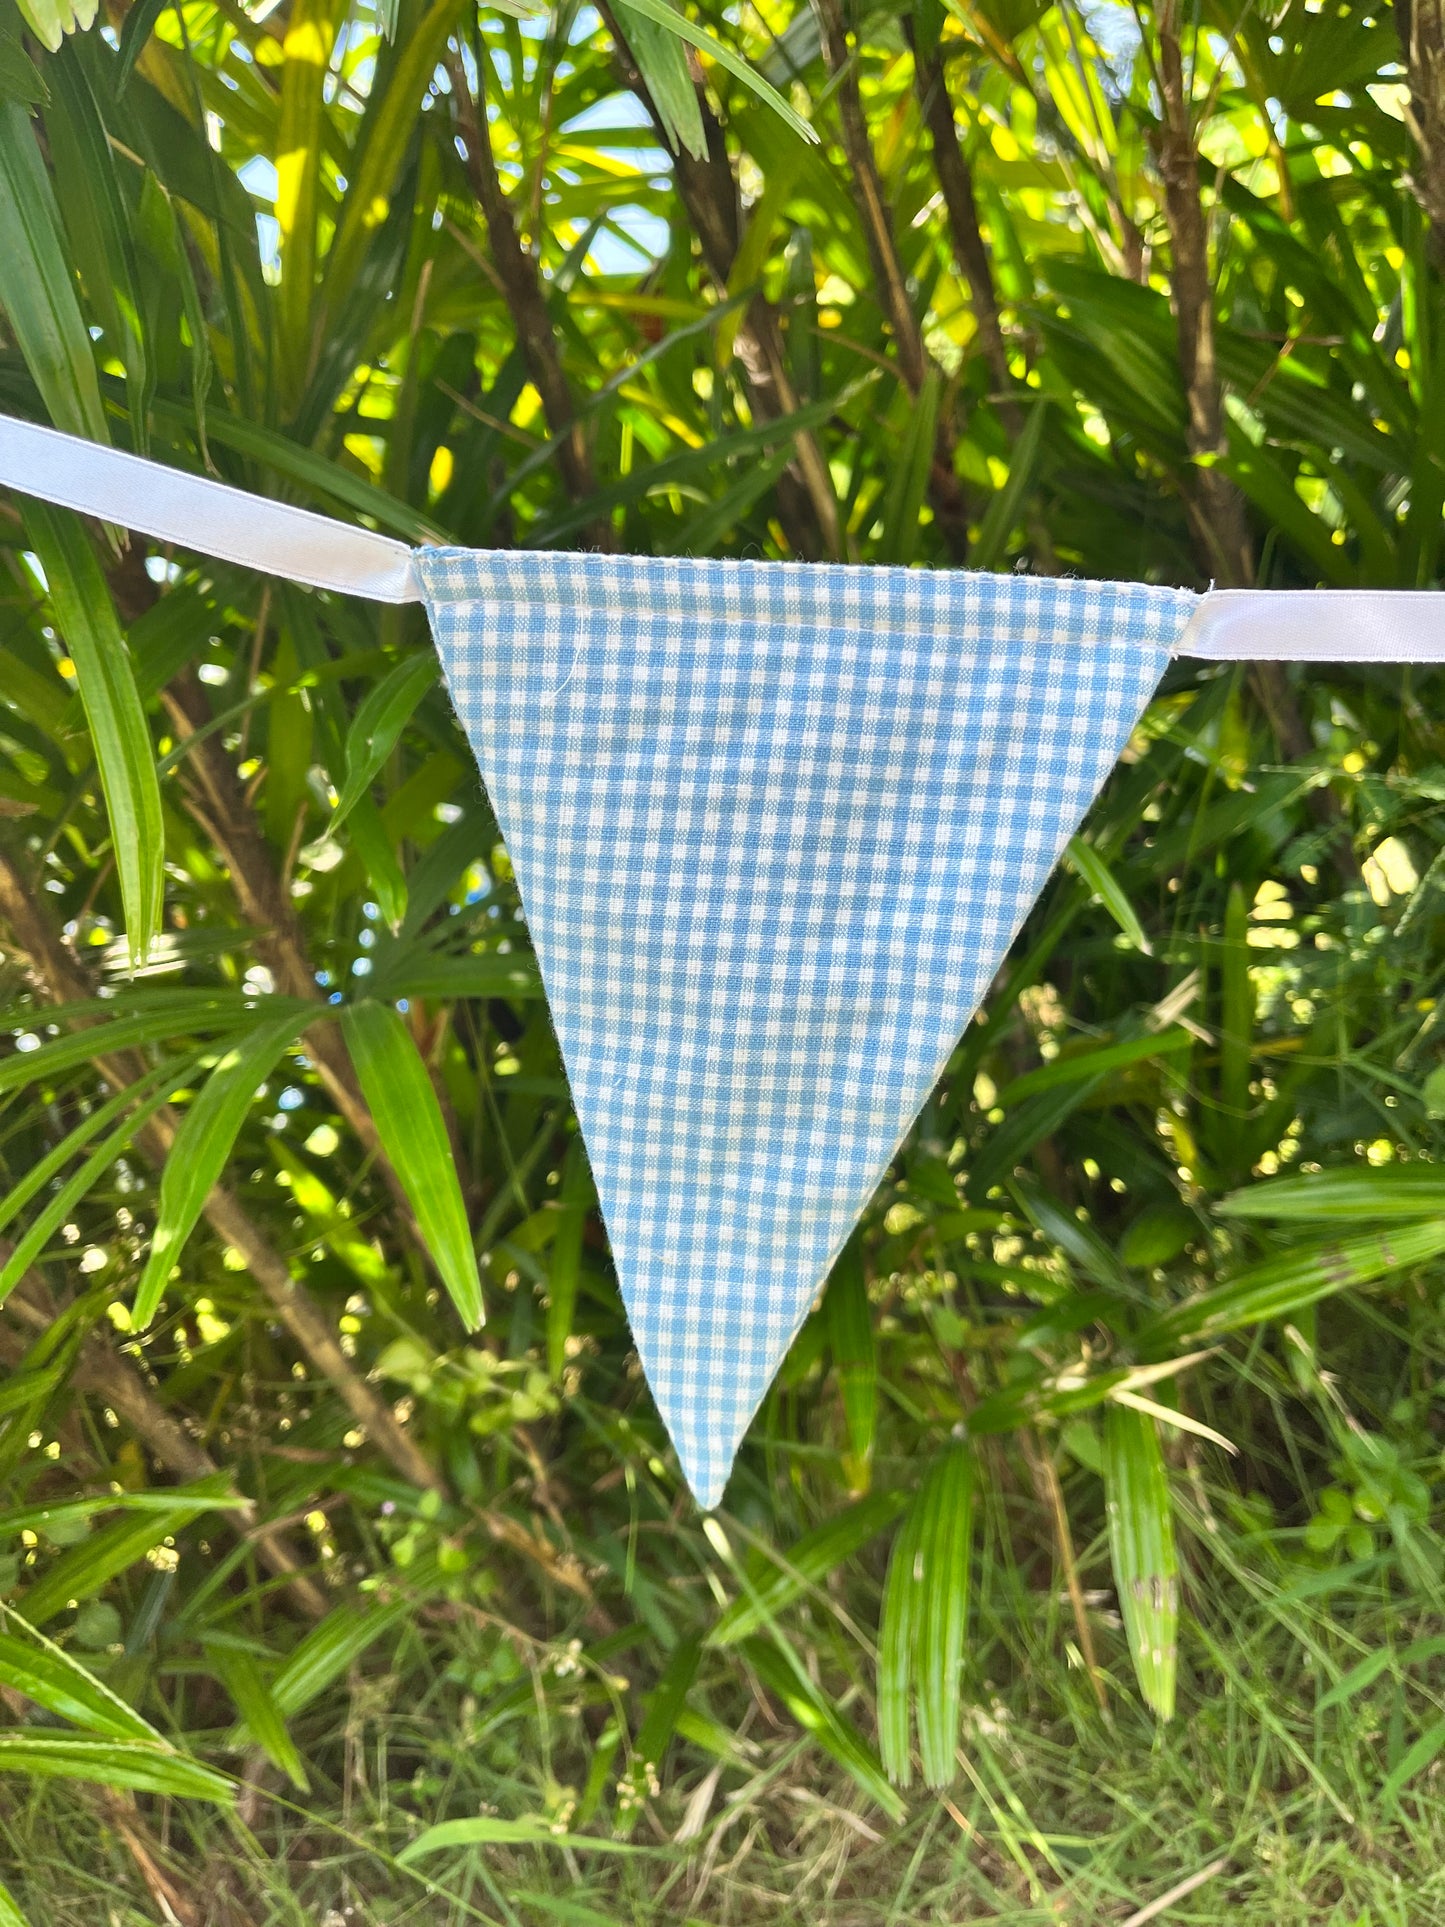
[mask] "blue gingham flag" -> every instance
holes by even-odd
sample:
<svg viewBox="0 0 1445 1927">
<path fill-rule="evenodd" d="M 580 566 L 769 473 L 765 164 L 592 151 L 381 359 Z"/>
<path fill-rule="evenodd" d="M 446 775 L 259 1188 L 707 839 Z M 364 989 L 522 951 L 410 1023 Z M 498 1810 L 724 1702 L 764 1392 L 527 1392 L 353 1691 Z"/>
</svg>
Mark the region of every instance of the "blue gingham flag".
<svg viewBox="0 0 1445 1927">
<path fill-rule="evenodd" d="M 789 1345 L 1061 851 L 1131 733 L 1198 598 L 1182 591 L 954 573 L 427 549 L 416 560 L 451 692 L 489 788 L 521 891 L 640 1356 L 691 1488 L 704 1507 L 719 1501 L 737 1446 Z"/>
</svg>

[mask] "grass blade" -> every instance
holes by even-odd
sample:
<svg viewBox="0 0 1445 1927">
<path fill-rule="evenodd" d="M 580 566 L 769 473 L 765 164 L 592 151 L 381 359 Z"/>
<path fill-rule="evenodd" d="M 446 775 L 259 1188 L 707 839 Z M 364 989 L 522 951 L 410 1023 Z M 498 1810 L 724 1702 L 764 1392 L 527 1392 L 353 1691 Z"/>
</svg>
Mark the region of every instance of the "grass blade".
<svg viewBox="0 0 1445 1927">
<path fill-rule="evenodd" d="M 0 1631 L 0 1678 L 6 1686 L 55 1714 L 97 1734 L 164 1744 L 162 1736 L 105 1684 L 44 1635 L 27 1626 L 27 1638 Z M 20 1626 L 27 1624 L 14 1612 L 5 1615 Z"/>
<path fill-rule="evenodd" d="M 52 420 L 65 431 L 99 442 L 109 441 L 91 340 L 75 293 L 62 226 L 50 178 L 43 164 L 26 109 L 16 101 L 0 99 L 0 257 L 5 263 L 0 299 L 19 347 Z"/>
<path fill-rule="evenodd" d="M 852 1556 L 895 1519 L 907 1502 L 905 1493 L 895 1490 L 869 1495 L 803 1535 L 784 1551 L 757 1553 L 742 1570 L 746 1590 L 722 1614 L 707 1637 L 710 1646 L 731 1646 L 753 1634 L 809 1588 L 818 1584 L 837 1566 Z"/>
<path fill-rule="evenodd" d="M 61 1555 L 25 1593 L 23 1603 L 26 1620 L 40 1624 L 66 1609 L 71 1602 L 95 1595 L 113 1578 L 139 1560 L 195 1514 L 196 1506 L 189 1504 L 123 1518 L 97 1532 Z M 225 1506 L 228 1500 L 221 1494 L 209 1502 L 211 1507 Z"/>
<path fill-rule="evenodd" d="M 201 1799 L 229 1805 L 233 1797 L 233 1784 L 223 1775 L 179 1753 L 157 1745 L 117 1740 L 95 1740 L 67 1734 L 47 1734 L 31 1731 L 0 1731 L 0 1772 L 16 1772 L 28 1777 L 74 1779 L 114 1788 L 126 1788 L 176 1797 Z"/>
<path fill-rule="evenodd" d="M 295 1003 L 278 1014 L 271 1014 L 224 1053 L 185 1115 L 162 1172 L 156 1226 L 148 1259 L 136 1292 L 132 1316 L 133 1329 L 143 1329 L 151 1322 L 172 1270 L 230 1156 L 238 1134 L 255 1101 L 258 1086 L 268 1077 L 283 1053 L 315 1013 Z"/>
<path fill-rule="evenodd" d="M 567 1357 L 567 1344 L 572 1332 L 587 1215 L 595 1199 L 595 1190 L 580 1133 L 571 1140 L 565 1157 L 558 1201 L 559 1223 L 548 1254 L 547 1350 L 549 1374 L 560 1381 Z"/>
<path fill-rule="evenodd" d="M 645 1802 L 660 1791 L 659 1768 L 696 1674 L 702 1649 L 702 1638 L 692 1635 L 678 1644 L 653 1692 L 634 1743 L 628 1768 L 618 1787 L 617 1832 L 629 1834 Z"/>
<path fill-rule="evenodd" d="M 1153 955 L 1150 943 L 1128 894 L 1098 850 L 1078 834 L 1070 839 L 1066 849 L 1066 858 L 1070 866 L 1107 911 L 1134 947 L 1146 955 Z"/>
<path fill-rule="evenodd" d="M 877 1671 L 877 1718 L 882 1762 L 891 1782 L 905 1788 L 911 1784 L 913 1767 L 911 1745 L 912 1719 L 911 1700 L 916 1639 L 921 1618 L 921 1514 L 916 1502 L 907 1512 L 895 1538 L 886 1577 L 880 1620 Z"/>
<path fill-rule="evenodd" d="M 1139 1334 L 1140 1347 L 1152 1351 L 1203 1338 L 1212 1338 L 1251 1324 L 1286 1316 L 1342 1290 L 1358 1289 L 1392 1273 L 1425 1263 L 1445 1250 L 1445 1217 L 1341 1242 L 1317 1246 L 1272 1259 L 1178 1305 Z"/>
<path fill-rule="evenodd" d="M 843 1714 L 797 1664 L 775 1647 L 756 1639 L 745 1646 L 746 1656 L 765 1686 L 781 1700 L 797 1723 L 813 1736 L 817 1742 L 896 1823 L 902 1819 L 905 1810 L 902 1800 L 889 1784 L 874 1753 Z"/>
<path fill-rule="evenodd" d="M 1360 1165 L 1258 1183 L 1229 1195 L 1213 1206 L 1219 1216 L 1234 1219 L 1260 1219 L 1283 1222 L 1357 1221 L 1370 1219 L 1425 1218 L 1445 1215 L 1445 1180 L 1436 1166 Z"/>
<path fill-rule="evenodd" d="M 932 1788 L 945 1787 L 955 1776 L 961 1704 L 962 1659 L 967 1620 L 973 1505 L 973 1456 L 967 1441 L 951 1442 L 930 1468 L 916 1500 L 921 1517 L 915 1563 L 921 1594 L 917 1622 L 917 1650 L 914 1685 L 920 1760 L 925 1781 Z"/>
<path fill-rule="evenodd" d="M 870 1483 L 878 1400 L 878 1366 L 871 1312 L 861 1250 L 856 1239 L 850 1240 L 834 1266 L 823 1303 L 849 1440 L 844 1469 L 851 1491 L 864 1492 Z"/>
<path fill-rule="evenodd" d="M 307 1634 L 286 1659 L 272 1682 L 272 1700 L 283 1718 L 291 1718 L 311 1702 L 352 1665 L 371 1644 L 415 1610 L 409 1600 L 400 1599 L 369 1611 L 350 1604 L 341 1604 Z"/>
<path fill-rule="evenodd" d="M 1106 1409 L 1104 1425 L 1104 1464 L 1108 1532 L 1117 1596 L 1142 1697 L 1159 1718 L 1168 1721 L 1174 1712 L 1177 1666 L 1178 1570 L 1171 1499 L 1157 1426 L 1154 1419 L 1130 1407 L 1112 1403 Z"/>
<path fill-rule="evenodd" d="M 328 832 L 334 833 L 367 790 L 394 749 L 404 727 L 437 677 L 437 660 L 429 651 L 408 658 L 397 666 L 366 696 L 351 726 L 346 743 L 346 778 Z"/>
<path fill-rule="evenodd" d="M 906 1788 L 912 1777 L 911 1733 L 916 1718 L 921 1762 L 926 1783 L 936 1788 L 950 1783 L 956 1770 L 962 1660 L 967 1615 L 973 1500 L 973 1458 L 967 1441 L 951 1441 L 931 1464 L 896 1537 L 886 1579 L 880 1627 L 878 1669 L 878 1723 L 883 1764 L 892 1782 Z"/>
<path fill-rule="evenodd" d="M 1405 1787 L 1445 1749 L 1445 1720 L 1440 1720 L 1426 1728 L 1407 1749 L 1387 1776 L 1381 1788 L 1381 1806 L 1387 1812 L 1394 1806 Z"/>
<path fill-rule="evenodd" d="M 397 1859 L 402 1866 L 447 1847 L 498 1845 L 535 1845 L 575 1851 L 589 1851 L 619 1854 L 638 1853 L 645 1850 L 618 1839 L 569 1833 L 555 1829 L 544 1817 L 506 1819 L 493 1816 L 477 1816 L 439 1823 L 429 1828 L 402 1849 Z"/>
<path fill-rule="evenodd" d="M 155 757 L 128 650 L 116 616 L 110 592 L 78 518 L 68 511 L 29 501 L 25 511 L 26 528 L 45 574 L 57 625 L 69 651 L 94 748 L 111 829 L 112 845 L 125 913 L 127 942 L 133 964 L 143 961 L 160 929 L 163 907 L 165 838 Z"/>
<path fill-rule="evenodd" d="M 439 1274 L 468 1329 L 482 1325 L 484 1314 L 476 1255 L 446 1129 L 428 1071 L 402 1018 L 394 1009 L 375 1001 L 348 1006 L 341 1015 L 344 1035 L 383 1146 L 400 1179 Z"/>
<path fill-rule="evenodd" d="M 206 1644 L 206 1656 L 239 1712 L 249 1735 L 300 1792 L 309 1792 L 309 1783 L 301 1757 L 288 1732 L 284 1718 L 254 1656 L 240 1647 Z"/>
</svg>

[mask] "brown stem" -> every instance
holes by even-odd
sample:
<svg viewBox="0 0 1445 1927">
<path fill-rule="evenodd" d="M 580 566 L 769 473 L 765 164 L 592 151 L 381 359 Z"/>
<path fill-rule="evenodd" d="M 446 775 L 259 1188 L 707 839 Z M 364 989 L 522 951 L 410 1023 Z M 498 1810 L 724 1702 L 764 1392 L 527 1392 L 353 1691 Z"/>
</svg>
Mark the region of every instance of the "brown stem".
<svg viewBox="0 0 1445 1927">
<path fill-rule="evenodd" d="M 1154 140 L 1172 246 L 1172 287 L 1178 338 L 1178 354 L 1188 409 L 1188 446 L 1197 463 L 1188 479 L 1186 506 L 1210 575 L 1225 586 L 1248 586 L 1253 578 L 1253 553 L 1243 501 L 1230 479 L 1213 464 L 1226 452 L 1222 391 L 1216 352 L 1213 296 L 1210 278 L 1207 222 L 1201 194 L 1195 134 L 1179 33 L 1179 0 L 1164 0 L 1156 15 L 1158 38 L 1158 80 L 1164 120 Z"/>
<path fill-rule="evenodd" d="M 423 1489 L 444 1491 L 444 1482 L 378 1392 L 352 1368 L 327 1317 L 303 1286 L 291 1277 L 288 1266 L 231 1192 L 218 1185 L 209 1194 L 203 1214 L 224 1242 L 239 1253 L 305 1357 L 331 1384 L 374 1445 L 405 1479 Z M 91 988 L 70 955 L 40 915 L 34 898 L 7 855 L 0 854 L 0 922 L 7 926 L 39 993 L 56 1005 L 89 997 Z M 179 1126 L 169 1107 L 159 1110 L 136 1135 L 137 1147 L 157 1169 L 165 1163 Z M 109 1056 L 98 1052 L 94 1061 L 104 1079 L 117 1091 L 130 1085 L 145 1066 L 125 1052 Z"/>
<path fill-rule="evenodd" d="M 849 44 L 841 0 L 813 0 L 822 31 L 824 60 L 835 86 L 841 135 L 883 311 L 893 335 L 901 377 L 916 397 L 929 374 L 929 360 L 893 232 L 893 224 L 877 166 L 859 86 L 857 59 Z M 969 518 L 954 466 L 954 439 L 950 425 L 940 416 L 928 492 L 939 530 L 956 561 L 967 559 Z"/>
<path fill-rule="evenodd" d="M 1178 352 L 1189 412 L 1188 441 L 1191 455 L 1205 460 L 1191 470 L 1184 489 L 1184 504 L 1207 572 L 1224 587 L 1248 587 L 1254 574 L 1253 550 L 1243 498 L 1223 470 L 1213 465 L 1227 450 L 1221 380 L 1216 353 L 1214 306 L 1208 259 L 1208 228 L 1201 196 L 1195 133 L 1179 33 L 1179 0 L 1164 0 L 1157 14 L 1158 50 L 1157 78 L 1165 117 L 1155 143 L 1171 240 L 1173 297 L 1178 331 Z M 1250 679 L 1286 762 L 1308 761 L 1315 749 L 1282 665 L 1255 664 Z M 1306 803 L 1317 822 L 1338 832 L 1333 853 L 1337 870 L 1347 885 L 1358 881 L 1359 868 L 1345 834 L 1347 825 L 1337 797 L 1325 787 L 1310 790 Z"/>
<path fill-rule="evenodd" d="M 1101 1711 L 1108 1711 L 1107 1692 L 1087 1614 L 1086 1602 L 1079 1577 L 1071 1530 L 1062 1490 L 1054 1464 L 1046 1444 L 1026 1429 L 1019 1437 L 1040 1498 L 1050 1509 L 1054 1530 L 1057 1558 L 1069 1597 L 1080 1649 L 1095 1697 Z"/>
<path fill-rule="evenodd" d="M 919 49 L 913 21 L 905 16 L 904 29 L 914 53 L 915 87 L 924 121 L 929 130 L 934 166 L 943 198 L 956 267 L 969 293 L 982 350 L 992 378 L 998 415 L 1009 435 L 1017 442 L 1024 426 L 1024 414 L 1016 396 L 991 260 L 978 213 L 972 171 L 960 141 L 945 68 L 938 45 L 929 54 Z M 1058 566 L 1052 537 L 1038 508 L 1032 504 L 1025 515 L 1035 560 L 1043 573 L 1054 573 Z"/>
<path fill-rule="evenodd" d="M 1011 392 L 1013 384 L 990 257 L 980 223 L 971 168 L 960 142 L 944 65 L 937 46 L 929 53 L 919 48 L 913 19 L 905 17 L 905 32 L 914 51 L 915 88 L 931 144 L 934 168 L 943 198 L 956 265 L 968 290 L 982 350 L 999 395 L 999 415 L 1015 438 L 1022 430 L 1023 416 Z"/>
<path fill-rule="evenodd" d="M 562 364 L 536 261 L 522 245 L 509 203 L 500 183 L 482 104 L 475 98 L 460 56 L 452 50 L 446 61 L 471 188 L 486 220 L 493 264 L 529 373 L 540 396 L 548 427 L 558 442 L 558 463 L 571 500 L 584 502 L 596 491 L 591 461 Z M 591 530 L 598 547 L 613 547 L 612 530 L 601 520 Z M 485 81 L 479 68 L 477 89 L 482 93 Z"/>
<path fill-rule="evenodd" d="M 1418 151 L 1418 164 L 1409 177 L 1409 183 L 1430 224 L 1430 251 L 1437 267 L 1445 267 L 1445 0 L 1399 0 L 1395 12 L 1408 74 L 1410 98 L 1405 117 Z"/>
<path fill-rule="evenodd" d="M 721 291 L 726 291 L 743 238 L 743 215 L 723 129 L 708 100 L 696 62 L 689 56 L 705 137 L 705 153 L 696 157 L 683 147 L 673 156 L 674 183 L 700 245 L 703 261 Z M 791 543 L 802 555 L 841 558 L 844 540 L 830 471 L 813 431 L 793 434 L 796 474 L 786 470 L 778 485 L 779 512 Z M 741 364 L 753 413 L 762 422 L 776 421 L 796 411 L 799 402 L 789 380 L 782 331 L 776 309 L 761 295 L 751 299 L 736 337 L 735 351 Z M 620 31 L 604 3 L 600 9 L 612 38 L 618 67 L 625 83 L 649 112 L 663 144 L 668 144 L 663 122 Z"/>
<path fill-rule="evenodd" d="M 859 86 L 857 62 L 849 45 L 841 0 L 814 0 L 822 32 L 825 63 L 834 84 L 843 147 L 852 174 L 853 186 L 883 309 L 891 328 L 904 381 L 915 393 L 921 388 L 927 371 L 927 355 L 893 234 L 893 225 L 876 162 Z"/>
</svg>

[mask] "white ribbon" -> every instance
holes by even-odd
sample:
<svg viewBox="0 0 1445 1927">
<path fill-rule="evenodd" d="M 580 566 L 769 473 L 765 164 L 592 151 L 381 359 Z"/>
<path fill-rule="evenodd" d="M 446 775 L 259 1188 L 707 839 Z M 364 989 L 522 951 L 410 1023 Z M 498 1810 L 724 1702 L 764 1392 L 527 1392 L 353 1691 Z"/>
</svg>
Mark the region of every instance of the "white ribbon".
<svg viewBox="0 0 1445 1927">
<path fill-rule="evenodd" d="M 304 584 L 391 603 L 420 600 L 409 546 L 401 541 L 158 464 L 106 446 L 12 418 L 0 417 L 0 483 L 181 547 Z"/>
<path fill-rule="evenodd" d="M 1308 662 L 1445 662 L 1445 593 L 1433 591 L 1317 590 L 1225 590 L 1206 593 L 1176 644 L 1174 654 L 1218 660 L 1288 660 Z"/>
<path fill-rule="evenodd" d="M 178 546 L 311 586 L 391 603 L 421 600 L 411 547 L 398 540 L 31 423 L 0 415 L 0 483 Z M 1204 594 L 1171 653 L 1213 660 L 1289 660 L 1307 662 L 1445 662 L 1445 592 L 1350 590 L 1221 590 Z"/>
</svg>

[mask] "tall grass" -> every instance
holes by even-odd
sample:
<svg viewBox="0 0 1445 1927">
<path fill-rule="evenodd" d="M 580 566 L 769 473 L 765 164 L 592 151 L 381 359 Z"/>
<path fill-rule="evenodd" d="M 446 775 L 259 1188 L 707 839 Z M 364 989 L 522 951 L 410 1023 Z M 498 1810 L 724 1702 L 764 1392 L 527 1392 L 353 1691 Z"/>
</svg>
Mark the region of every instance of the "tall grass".
<svg viewBox="0 0 1445 1927">
<path fill-rule="evenodd" d="M 1175 665 L 797 1340 L 715 1516 L 693 1510 L 637 1369 L 505 849 L 435 672 L 424 623 L 135 542 L 18 497 L 0 511 L 0 934 L 8 1047 L 0 1061 L 0 1566 L 0 1810 L 15 1902 L 31 1919 L 336 1920 L 1130 1919 L 1182 1882 L 1195 1917 L 1402 1923 L 1441 1917 L 1441 1327 L 1445 742 L 1433 671 Z M 65 7 L 0 0 L 0 407 L 418 540 L 869 561 L 1200 583 L 1433 586 L 1445 499 L 1437 16 L 1356 5 L 1094 8 L 1019 0 L 886 11 L 641 6 L 473 14 L 454 0 Z"/>
</svg>

